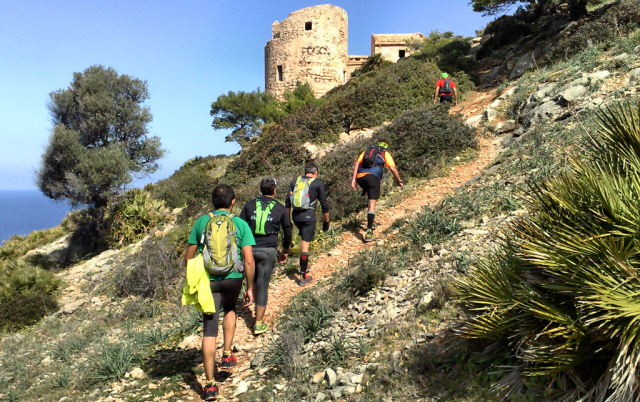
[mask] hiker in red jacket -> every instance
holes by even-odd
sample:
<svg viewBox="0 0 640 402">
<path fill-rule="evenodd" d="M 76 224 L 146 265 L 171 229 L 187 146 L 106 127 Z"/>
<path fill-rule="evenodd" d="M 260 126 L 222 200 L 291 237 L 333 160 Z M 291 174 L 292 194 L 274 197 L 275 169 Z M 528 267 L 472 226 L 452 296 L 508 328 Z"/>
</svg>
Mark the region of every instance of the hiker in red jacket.
<svg viewBox="0 0 640 402">
<path fill-rule="evenodd" d="M 456 86 L 453 80 L 449 78 L 448 73 L 442 73 L 442 78 L 437 81 L 435 91 L 433 103 L 437 105 L 437 99 L 440 95 L 440 103 L 453 101 L 454 105 L 457 105 L 457 91 Z"/>
</svg>

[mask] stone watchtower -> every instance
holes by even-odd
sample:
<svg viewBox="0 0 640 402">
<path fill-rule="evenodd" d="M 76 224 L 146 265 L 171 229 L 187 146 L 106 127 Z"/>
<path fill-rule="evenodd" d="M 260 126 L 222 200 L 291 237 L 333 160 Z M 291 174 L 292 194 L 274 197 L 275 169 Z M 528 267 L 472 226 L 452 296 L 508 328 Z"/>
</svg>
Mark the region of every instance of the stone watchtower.
<svg viewBox="0 0 640 402">
<path fill-rule="evenodd" d="M 320 97 L 336 86 L 343 84 L 347 81 L 348 41 L 348 20 L 346 11 L 339 7 L 327 4 L 301 9 L 290 14 L 286 20 L 272 23 L 272 39 L 265 45 L 265 90 L 281 98 L 286 89 L 294 90 L 298 83 L 310 83 L 316 97 Z"/>
</svg>

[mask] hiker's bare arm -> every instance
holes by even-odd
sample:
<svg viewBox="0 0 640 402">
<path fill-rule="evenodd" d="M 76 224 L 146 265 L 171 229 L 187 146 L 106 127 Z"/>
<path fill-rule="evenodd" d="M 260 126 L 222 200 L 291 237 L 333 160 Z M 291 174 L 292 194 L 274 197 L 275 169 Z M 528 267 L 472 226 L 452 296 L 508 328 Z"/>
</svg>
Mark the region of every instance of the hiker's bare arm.
<svg viewBox="0 0 640 402">
<path fill-rule="evenodd" d="M 360 163 L 357 159 L 354 168 L 353 175 L 352 179 L 351 186 L 355 191 L 356 189 L 356 179 L 358 170 Z"/>
<path fill-rule="evenodd" d="M 435 90 L 433 103 L 435 104 L 437 103 L 437 99 L 439 90 L 439 88 L 437 85 Z"/>
<path fill-rule="evenodd" d="M 396 181 L 401 188 L 402 189 L 404 188 L 404 184 L 401 179 L 397 170 L 397 168 L 392 166 L 388 168 L 391 170 L 392 174 L 396 180 Z"/>
<path fill-rule="evenodd" d="M 255 269 L 255 264 L 252 251 L 252 246 L 243 246 L 242 249 L 244 267 L 244 271 L 247 282 L 247 289 L 244 294 L 244 306 L 246 307 L 253 303 L 254 299 L 253 293 L 253 289 Z"/>
<path fill-rule="evenodd" d="M 185 261 L 187 261 L 195 257 L 197 251 L 197 247 L 198 246 L 189 244 L 186 249 L 185 252 Z"/>
<path fill-rule="evenodd" d="M 455 97 L 455 104 L 457 104 L 458 100 L 457 88 L 455 87 L 453 87 L 453 89 Z"/>
</svg>

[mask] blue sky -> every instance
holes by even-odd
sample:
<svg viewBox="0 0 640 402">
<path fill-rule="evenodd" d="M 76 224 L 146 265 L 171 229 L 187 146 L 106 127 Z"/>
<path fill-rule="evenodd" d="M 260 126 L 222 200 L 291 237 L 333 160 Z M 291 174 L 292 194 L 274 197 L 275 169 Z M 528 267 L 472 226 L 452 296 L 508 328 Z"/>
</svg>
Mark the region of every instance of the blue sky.
<svg viewBox="0 0 640 402">
<path fill-rule="evenodd" d="M 0 190 L 35 189 L 34 174 L 53 127 L 46 107 L 50 92 L 68 87 L 74 73 L 96 64 L 112 67 L 120 73 L 147 80 L 150 98 L 146 103 L 154 117 L 150 127 L 150 134 L 159 136 L 168 154 L 161 162 L 161 168 L 155 175 L 137 181 L 136 186 L 166 178 L 191 157 L 235 153 L 240 149 L 234 144 L 224 142 L 225 132 L 211 129 L 210 105 L 220 95 L 231 91 L 250 91 L 264 87 L 264 46 L 271 37 L 271 23 L 285 19 L 292 11 L 324 3 L 309 1 L 278 0 L 194 1 L 157 0 L 153 1 L 33 0 L 3 1 L 0 16 Z M 349 20 L 349 54 L 369 54 L 371 33 L 428 33 L 434 30 L 450 31 L 467 36 L 474 36 L 474 31 L 482 28 L 492 19 L 473 12 L 467 0 L 410 0 L 380 1 L 336 0 L 333 4 L 346 9 Z"/>
</svg>

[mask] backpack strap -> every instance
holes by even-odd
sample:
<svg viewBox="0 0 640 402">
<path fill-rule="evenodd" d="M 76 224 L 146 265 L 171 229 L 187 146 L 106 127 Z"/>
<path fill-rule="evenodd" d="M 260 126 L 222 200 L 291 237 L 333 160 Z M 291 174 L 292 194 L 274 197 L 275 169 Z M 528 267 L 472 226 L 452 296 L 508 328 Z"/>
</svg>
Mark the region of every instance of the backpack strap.
<svg viewBox="0 0 640 402">
<path fill-rule="evenodd" d="M 256 217 L 254 234 L 266 235 L 271 233 L 266 233 L 265 228 L 268 218 L 276 204 L 275 200 L 268 202 L 266 207 L 263 211 L 262 206 L 263 202 L 260 198 L 256 198 Z"/>
</svg>

